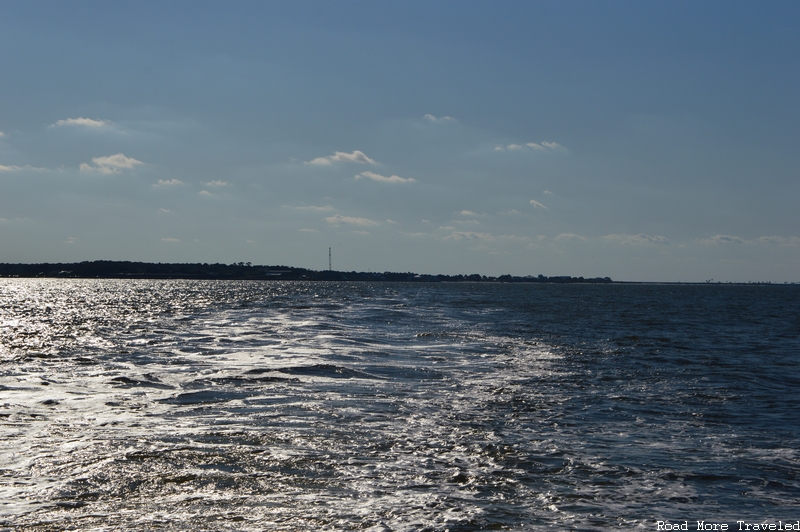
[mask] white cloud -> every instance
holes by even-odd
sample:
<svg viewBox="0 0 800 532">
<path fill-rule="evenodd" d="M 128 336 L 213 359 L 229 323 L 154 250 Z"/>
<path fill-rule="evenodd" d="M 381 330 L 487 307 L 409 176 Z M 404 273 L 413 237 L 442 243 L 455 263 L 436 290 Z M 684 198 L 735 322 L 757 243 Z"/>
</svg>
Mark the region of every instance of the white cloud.
<svg viewBox="0 0 800 532">
<path fill-rule="evenodd" d="M 0 138 L 4 137 L 7 135 L 4 132 L 0 131 Z"/>
<path fill-rule="evenodd" d="M 115 155 L 100 157 L 96 157 L 91 160 L 95 166 L 85 163 L 80 164 L 80 170 L 86 172 L 97 172 L 103 174 L 111 174 L 118 173 L 122 170 L 132 169 L 136 166 L 144 164 L 144 163 L 133 158 L 128 157 L 121 153 Z"/>
<path fill-rule="evenodd" d="M 306 228 L 302 228 L 298 230 L 301 232 L 315 233 L 319 232 L 318 231 L 314 229 Z"/>
<path fill-rule="evenodd" d="M 547 207 L 541 203 L 535 200 L 531 199 L 530 201 L 530 205 L 531 205 L 535 208 L 540 208 L 547 209 Z"/>
<path fill-rule="evenodd" d="M 164 208 L 160 208 L 158 212 L 161 213 L 172 213 L 172 211 Z"/>
<path fill-rule="evenodd" d="M 431 114 L 425 114 L 423 118 L 428 121 L 433 122 L 449 122 L 456 121 L 456 119 L 452 117 L 449 116 L 437 117 Z"/>
<path fill-rule="evenodd" d="M 514 143 L 503 146 L 499 145 L 495 147 L 495 151 L 516 150 L 521 150 L 527 147 L 535 151 L 539 151 L 543 152 L 552 150 L 555 151 L 566 151 L 566 148 L 557 143 L 544 141 L 540 143 L 530 142 L 523 145 Z"/>
<path fill-rule="evenodd" d="M 8 166 L 0 165 L 0 172 L 13 172 L 27 170 L 41 171 L 45 169 L 42 168 L 33 167 L 29 165 L 21 166 L 11 165 L 13 166 Z"/>
<path fill-rule="evenodd" d="M 491 241 L 496 240 L 494 236 L 488 233 L 467 231 L 454 231 L 450 235 L 443 237 L 447 240 L 486 240 Z"/>
<path fill-rule="evenodd" d="M 572 233 L 563 233 L 558 235 L 553 239 L 556 241 L 585 241 L 586 239 L 585 237 Z"/>
<path fill-rule="evenodd" d="M 540 144 L 546 148 L 547 148 L 555 150 L 561 150 L 565 149 L 563 146 L 557 143 L 553 142 L 543 142 Z"/>
<path fill-rule="evenodd" d="M 77 238 L 69 236 L 64 242 L 65 244 L 69 244 L 70 245 L 75 243 L 76 241 L 77 243 Z"/>
<path fill-rule="evenodd" d="M 181 240 L 174 238 L 164 237 L 166 238 L 161 238 L 161 241 L 166 242 L 178 242 Z"/>
<path fill-rule="evenodd" d="M 202 196 L 208 197 L 213 196 L 211 195 L 213 194 L 206 190 L 202 190 L 197 193 Z"/>
<path fill-rule="evenodd" d="M 159 180 L 158 183 L 157 183 L 152 186 L 157 187 L 172 187 L 182 185 L 185 183 L 177 179 L 172 179 L 170 180 Z"/>
<path fill-rule="evenodd" d="M 397 175 L 393 175 L 388 177 L 369 171 L 365 171 L 355 176 L 355 179 L 367 178 L 377 182 L 390 183 L 406 183 L 413 182 L 416 180 L 412 178 L 403 178 Z"/>
<path fill-rule="evenodd" d="M 220 180 L 212 180 L 214 181 L 207 182 L 206 185 L 212 187 L 221 187 L 230 185 L 230 183 L 226 181 Z"/>
<path fill-rule="evenodd" d="M 356 150 L 351 153 L 341 152 L 336 152 L 332 155 L 324 157 L 318 157 L 310 161 L 305 162 L 305 164 L 318 165 L 325 166 L 330 165 L 334 162 L 345 162 L 376 165 L 376 161 L 366 156 L 362 151 Z"/>
<path fill-rule="evenodd" d="M 735 243 L 737 244 L 744 243 L 744 240 L 740 238 L 735 236 L 725 235 L 716 235 L 712 237 L 707 239 L 701 239 L 701 242 L 707 244 L 728 244 Z"/>
<path fill-rule="evenodd" d="M 80 117 L 82 118 L 69 118 L 64 120 L 60 120 L 48 127 L 76 126 L 79 126 L 96 128 L 110 126 L 113 122 L 106 120 L 98 120 Z"/>
<path fill-rule="evenodd" d="M 478 214 L 472 211 L 468 210 L 463 210 L 458 214 L 465 216 L 478 216 Z"/>
<path fill-rule="evenodd" d="M 602 237 L 605 240 L 616 242 L 625 245 L 656 244 L 670 244 L 669 240 L 665 237 L 660 235 L 652 236 L 641 233 L 636 235 L 622 234 L 614 234 L 606 235 Z"/>
<path fill-rule="evenodd" d="M 366 218 L 356 217 L 342 216 L 338 214 L 324 219 L 327 223 L 336 225 L 341 224 L 347 224 L 359 226 L 372 226 L 379 225 L 379 222 L 374 221 Z"/>
<path fill-rule="evenodd" d="M 553 193 L 548 190 L 544 190 L 542 194 L 547 195 L 553 195 Z"/>
</svg>

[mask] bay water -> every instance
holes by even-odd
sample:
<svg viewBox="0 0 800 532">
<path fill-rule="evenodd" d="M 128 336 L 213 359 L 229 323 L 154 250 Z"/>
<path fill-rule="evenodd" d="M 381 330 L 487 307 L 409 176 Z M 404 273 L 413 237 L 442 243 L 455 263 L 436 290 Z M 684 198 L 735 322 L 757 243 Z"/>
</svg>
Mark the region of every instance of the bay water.
<svg viewBox="0 0 800 532">
<path fill-rule="evenodd" d="M 0 279 L 0 528 L 12 530 L 551 530 L 656 530 L 660 523 L 729 523 L 794 523 L 800 516 L 800 285 L 574 285 L 475 283 L 432 284 L 248 281 Z"/>
</svg>

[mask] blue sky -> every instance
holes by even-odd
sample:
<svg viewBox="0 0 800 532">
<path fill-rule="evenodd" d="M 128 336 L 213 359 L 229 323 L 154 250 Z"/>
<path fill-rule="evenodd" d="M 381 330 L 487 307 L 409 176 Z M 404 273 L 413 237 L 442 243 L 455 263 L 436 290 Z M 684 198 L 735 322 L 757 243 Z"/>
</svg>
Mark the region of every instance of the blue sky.
<svg viewBox="0 0 800 532">
<path fill-rule="evenodd" d="M 0 262 L 65 262 L 100 259 L 172 262 L 248 262 L 326 269 L 328 247 L 332 247 L 335 270 L 607 276 L 620 280 L 675 281 L 800 281 L 800 142 L 800 4 L 793 2 L 224 2 L 0 2 Z"/>
</svg>

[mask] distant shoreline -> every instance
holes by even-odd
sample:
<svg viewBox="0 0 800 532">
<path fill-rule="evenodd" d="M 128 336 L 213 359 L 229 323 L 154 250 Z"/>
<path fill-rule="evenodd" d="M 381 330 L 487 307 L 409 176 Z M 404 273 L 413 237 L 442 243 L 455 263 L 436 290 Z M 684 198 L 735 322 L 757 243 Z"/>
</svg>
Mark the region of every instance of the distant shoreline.
<svg viewBox="0 0 800 532">
<path fill-rule="evenodd" d="M 564 276 L 514 276 L 510 275 L 488 276 L 477 274 L 448 275 L 442 274 L 419 274 L 412 272 L 369 272 L 318 270 L 284 266 L 253 265 L 249 263 L 214 264 L 204 263 L 155 263 L 124 261 L 108 261 L 98 260 L 75 263 L 0 263 L 0 278 L 44 278 L 157 279 L 214 280 L 276 280 L 299 281 L 371 281 L 432 283 L 443 282 L 524 283 L 575 284 L 664 285 L 797 285 L 793 282 L 737 282 L 707 281 L 701 282 L 679 281 L 614 281 L 608 277 L 597 277 L 591 278 Z"/>
<path fill-rule="evenodd" d="M 582 283 L 605 284 L 615 282 L 607 277 L 588 278 L 565 276 L 521 276 L 503 275 L 495 277 L 476 274 L 446 275 L 419 274 L 412 272 L 368 272 L 319 270 L 282 266 L 253 265 L 249 263 L 216 264 L 202 263 L 157 263 L 97 260 L 76 263 L 0 264 L 0 278 L 93 278 L 116 279 L 180 279 L 203 280 L 279 280 L 302 281 L 377 281 L 434 283 L 439 282 L 550 283 Z"/>
</svg>

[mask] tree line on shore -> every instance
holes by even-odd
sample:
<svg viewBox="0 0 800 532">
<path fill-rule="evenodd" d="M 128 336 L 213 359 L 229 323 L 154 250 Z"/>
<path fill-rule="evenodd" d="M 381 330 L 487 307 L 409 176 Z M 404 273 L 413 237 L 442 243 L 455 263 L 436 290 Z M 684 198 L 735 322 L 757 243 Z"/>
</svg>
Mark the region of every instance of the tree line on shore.
<svg viewBox="0 0 800 532">
<path fill-rule="evenodd" d="M 228 264 L 216 263 L 157 263 L 97 260 L 74 263 L 0 264 L 0 277 L 47 278 L 98 278 L 121 279 L 188 279 L 229 280 L 288 280 L 319 281 L 380 281 L 403 282 L 507 282 L 568 283 L 611 283 L 611 279 L 607 277 L 588 278 L 565 276 L 513 276 L 509 274 L 494 277 L 475 274 L 443 275 L 419 274 L 411 272 L 369 272 L 317 270 L 285 266 L 252 265 L 249 261 Z"/>
</svg>

